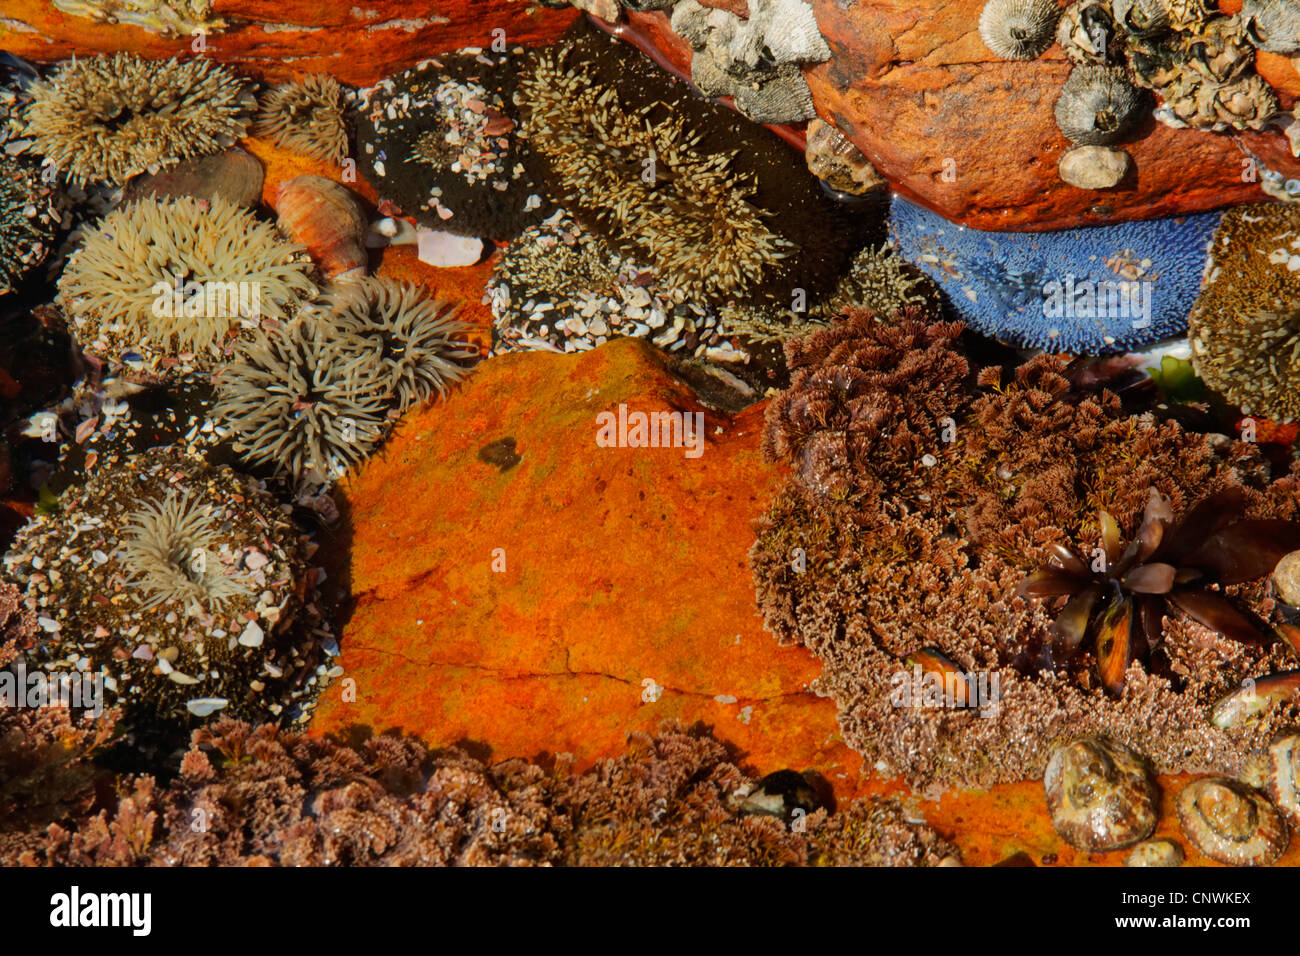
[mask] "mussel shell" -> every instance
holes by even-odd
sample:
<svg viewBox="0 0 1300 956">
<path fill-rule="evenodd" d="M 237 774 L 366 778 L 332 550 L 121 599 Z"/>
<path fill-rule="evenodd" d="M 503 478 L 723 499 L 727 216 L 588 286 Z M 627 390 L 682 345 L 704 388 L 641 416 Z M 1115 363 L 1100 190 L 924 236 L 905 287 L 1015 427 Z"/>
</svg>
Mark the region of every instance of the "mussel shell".
<svg viewBox="0 0 1300 956">
<path fill-rule="evenodd" d="M 1300 731 L 1286 731 L 1275 738 L 1268 748 L 1269 765 L 1266 788 L 1270 797 L 1276 805 L 1291 821 L 1293 825 L 1300 826 L 1300 761 Z"/>
<path fill-rule="evenodd" d="M 1129 846 L 1149 836 L 1157 824 L 1158 792 L 1149 768 L 1140 755 L 1118 743 L 1102 737 L 1085 737 L 1056 748 L 1050 757 L 1044 777 L 1044 786 L 1054 830 L 1070 845 L 1089 852 L 1103 852 Z"/>
<path fill-rule="evenodd" d="M 1204 854 L 1217 862 L 1240 866 L 1270 865 L 1284 853 L 1289 842 L 1288 827 L 1277 809 L 1262 795 L 1242 783 L 1226 778 L 1209 777 L 1191 781 L 1177 797 L 1177 810 L 1183 834 Z"/>
</svg>

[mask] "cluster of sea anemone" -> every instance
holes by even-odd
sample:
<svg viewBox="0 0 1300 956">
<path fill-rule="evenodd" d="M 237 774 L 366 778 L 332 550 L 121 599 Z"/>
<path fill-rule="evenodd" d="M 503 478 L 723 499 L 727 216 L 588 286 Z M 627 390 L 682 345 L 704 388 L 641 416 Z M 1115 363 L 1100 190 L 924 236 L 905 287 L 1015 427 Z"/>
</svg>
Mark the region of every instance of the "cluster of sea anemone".
<svg viewBox="0 0 1300 956">
<path fill-rule="evenodd" d="M 216 375 L 220 399 L 214 414 L 232 429 L 236 448 L 251 462 L 269 465 L 300 485 L 326 485 L 362 459 L 382 440 L 396 416 L 462 378 L 477 351 L 463 339 L 469 328 L 455 319 L 456 307 L 409 284 L 370 278 L 338 286 L 310 311 L 277 328 L 263 330 L 241 348 L 239 358 Z"/>
</svg>

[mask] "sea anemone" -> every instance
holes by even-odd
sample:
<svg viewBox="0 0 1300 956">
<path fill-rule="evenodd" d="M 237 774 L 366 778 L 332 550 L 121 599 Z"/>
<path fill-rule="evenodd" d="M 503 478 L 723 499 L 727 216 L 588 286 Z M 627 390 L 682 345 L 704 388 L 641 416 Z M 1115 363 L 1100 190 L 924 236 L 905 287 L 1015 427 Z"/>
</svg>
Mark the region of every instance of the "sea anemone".
<svg viewBox="0 0 1300 956">
<path fill-rule="evenodd" d="M 168 201 L 146 198 L 114 210 L 86 232 L 82 247 L 72 255 L 59 282 L 59 301 L 82 345 L 117 360 L 130 351 L 155 357 L 194 353 L 201 364 L 212 360 L 231 335 L 264 319 L 285 321 L 316 292 L 306 251 L 285 241 L 272 225 L 219 197 L 208 202 L 185 198 Z"/>
<path fill-rule="evenodd" d="M 221 369 L 217 379 L 219 399 L 213 414 L 233 430 L 235 447 L 249 462 L 271 465 L 277 472 L 291 477 L 300 485 L 320 485 L 339 478 L 350 465 L 360 462 L 379 442 L 390 423 L 387 414 L 391 389 L 384 362 L 369 343 L 360 343 L 317 311 L 276 330 L 259 332 L 252 341 L 241 344 L 239 360 Z"/>
<path fill-rule="evenodd" d="M 45 258 L 58 225 L 58 217 L 53 205 L 50 187 L 43 182 L 37 170 L 0 154 L 0 295 L 10 292 L 18 281 Z"/>
<path fill-rule="evenodd" d="M 1147 105 L 1146 96 L 1130 82 L 1126 73 L 1122 69 L 1084 65 L 1074 68 L 1064 85 L 1055 107 L 1057 123 L 1063 134 L 1073 142 L 1083 145 L 1108 145 L 1121 139 L 1133 126 Z"/>
<path fill-rule="evenodd" d="M 1205 249 L 1221 218 L 1218 212 L 1043 233 L 986 232 L 963 228 L 900 197 L 893 198 L 890 227 L 898 252 L 938 284 L 951 308 L 973 330 L 1014 346 L 1080 354 L 1104 354 L 1131 351 L 1185 332 L 1187 315 L 1196 299 L 1205 265 Z"/>
<path fill-rule="evenodd" d="M 1267 52 L 1288 55 L 1300 52 L 1300 8 L 1291 0 L 1245 0 L 1241 12 L 1241 19 L 1248 24 L 1248 33 L 1258 48 Z"/>
<path fill-rule="evenodd" d="M 1171 606 L 1213 631 L 1245 644 L 1268 643 L 1270 636 L 1211 585 L 1221 588 L 1258 579 L 1270 573 L 1281 557 L 1300 546 L 1300 522 L 1245 519 L 1246 499 L 1240 488 L 1231 487 L 1202 499 L 1175 522 L 1170 501 L 1152 488 L 1138 531 L 1125 546 L 1117 521 L 1103 509 L 1099 514 L 1102 544 L 1091 563 L 1065 544 L 1051 544 L 1049 564 L 1031 573 L 1018 585 L 1016 594 L 1036 598 L 1068 598 L 1053 624 L 1050 645 L 1023 648 L 1016 662 L 1021 668 L 1060 666 L 1080 653 L 1091 636 L 1099 678 L 1107 691 L 1118 697 L 1125 687 L 1129 665 L 1137 659 L 1157 668 L 1167 606 Z"/>
<path fill-rule="evenodd" d="M 228 568 L 219 560 L 217 552 L 219 533 L 214 523 L 212 506 L 200 507 L 188 488 L 178 492 L 171 488 L 163 500 L 148 502 L 130 516 L 122 551 L 122 562 L 132 573 L 132 584 L 146 595 L 140 606 L 149 609 L 172 603 L 182 606 L 189 617 L 213 611 L 245 592 L 244 586 L 228 573 Z"/>
<path fill-rule="evenodd" d="M 466 364 L 476 358 L 479 352 L 463 338 L 472 328 L 458 319 L 459 305 L 427 294 L 412 283 L 376 278 L 369 278 L 337 286 L 326 299 L 325 306 L 333 322 L 356 340 L 348 349 L 369 347 L 380 379 L 395 398 L 400 412 L 435 395 L 444 396 L 449 385 L 461 379 L 468 371 Z"/>
<path fill-rule="evenodd" d="M 584 213 L 608 231 L 642 250 L 663 278 L 689 295 L 703 298 L 744 292 L 762 281 L 772 265 L 793 251 L 792 244 L 771 227 L 769 213 L 751 203 L 757 188 L 754 178 L 734 170 L 734 155 L 701 153 L 683 115 L 675 113 L 659 118 L 651 108 L 630 111 L 621 104 L 617 91 L 600 84 L 567 46 L 542 51 L 520 84 L 519 101 L 527 105 L 526 123 L 532 151 L 544 160 L 561 203 Z"/>
<path fill-rule="evenodd" d="M 1300 255 L 1295 246 L 1297 231 L 1300 227 L 1300 207 L 1280 204 L 1251 204 L 1228 210 L 1212 244 L 1206 284 L 1188 317 L 1193 366 L 1204 381 L 1247 412 L 1286 421 L 1300 419 Z"/>
<path fill-rule="evenodd" d="M 987 48 L 1000 58 L 1010 60 L 1031 60 L 1037 58 L 1052 45 L 1062 9 L 1054 0 L 988 0 L 981 13 L 979 23 L 979 32 Z"/>
<path fill-rule="evenodd" d="M 301 670 L 316 652 L 310 628 L 320 624 L 302 597 L 310 594 L 305 542 L 277 500 L 251 478 L 170 448 L 123 456 L 62 496 L 58 513 L 43 512 L 19 531 L 4 562 L 7 575 L 24 589 L 26 605 L 37 615 L 43 639 L 28 655 L 28 666 L 52 673 L 80 672 L 103 679 L 107 705 L 122 705 L 129 727 L 183 727 L 213 712 L 269 719 L 304 694 Z"/>
<path fill-rule="evenodd" d="M 361 92 L 357 137 L 359 162 L 367 178 L 385 199 L 422 224 L 463 235 L 508 240 L 549 212 L 547 197 L 526 168 L 511 97 L 517 77 L 515 58 L 506 55 L 454 54 L 424 61 Z"/>
<path fill-rule="evenodd" d="M 64 62 L 50 79 L 33 83 L 28 91 L 33 98 L 25 113 L 26 135 L 33 137 L 33 151 L 45 156 L 75 184 L 104 182 L 115 186 L 156 164 L 163 165 L 225 149 L 245 133 L 254 99 L 243 81 L 224 66 L 203 57 L 189 61 L 148 61 L 132 54 L 120 53 Z"/>
<path fill-rule="evenodd" d="M 267 137 L 285 148 L 324 162 L 340 165 L 347 156 L 348 141 L 344 120 L 344 93 L 338 82 L 327 74 L 313 74 L 272 87 L 261 100 L 252 130 L 254 135 Z"/>
</svg>

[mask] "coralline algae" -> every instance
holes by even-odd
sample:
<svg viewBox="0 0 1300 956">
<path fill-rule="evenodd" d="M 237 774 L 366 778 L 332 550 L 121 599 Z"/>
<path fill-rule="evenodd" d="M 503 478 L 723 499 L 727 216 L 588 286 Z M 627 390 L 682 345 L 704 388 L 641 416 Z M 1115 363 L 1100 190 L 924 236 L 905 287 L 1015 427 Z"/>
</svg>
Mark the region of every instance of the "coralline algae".
<svg viewBox="0 0 1300 956">
<path fill-rule="evenodd" d="M 1134 350 L 1186 332 L 1187 316 L 1199 290 L 1209 243 L 1219 222 L 1219 212 L 1048 233 L 983 232 L 960 226 L 896 195 L 892 202 L 890 231 L 899 252 L 939 284 L 957 315 L 972 329 L 1010 345 L 1059 352 L 1106 354 Z"/>
</svg>

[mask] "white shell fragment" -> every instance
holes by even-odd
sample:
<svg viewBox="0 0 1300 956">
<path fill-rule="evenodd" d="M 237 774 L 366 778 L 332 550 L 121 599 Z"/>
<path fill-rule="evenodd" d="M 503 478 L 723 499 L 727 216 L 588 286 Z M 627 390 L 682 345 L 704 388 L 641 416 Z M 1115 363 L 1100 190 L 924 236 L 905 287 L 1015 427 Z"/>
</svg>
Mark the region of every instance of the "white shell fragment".
<svg viewBox="0 0 1300 956">
<path fill-rule="evenodd" d="M 201 698 L 188 700 L 185 707 L 192 714 L 198 717 L 206 717 L 228 706 L 229 701 L 225 698 L 214 697 L 210 698 Z"/>
<path fill-rule="evenodd" d="M 446 268 L 472 265 L 480 260 L 484 251 L 484 245 L 481 239 L 456 235 L 450 233 L 418 227 L 417 231 L 418 241 L 418 257 L 421 262 L 432 266 Z"/>
</svg>

